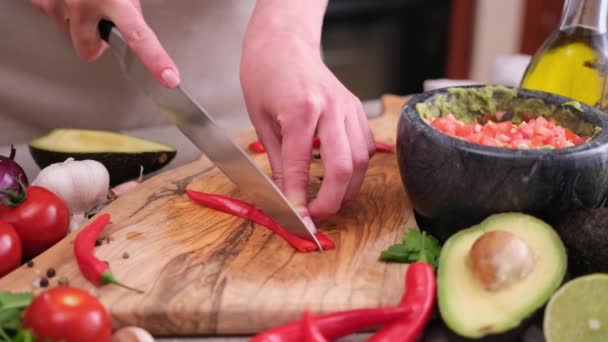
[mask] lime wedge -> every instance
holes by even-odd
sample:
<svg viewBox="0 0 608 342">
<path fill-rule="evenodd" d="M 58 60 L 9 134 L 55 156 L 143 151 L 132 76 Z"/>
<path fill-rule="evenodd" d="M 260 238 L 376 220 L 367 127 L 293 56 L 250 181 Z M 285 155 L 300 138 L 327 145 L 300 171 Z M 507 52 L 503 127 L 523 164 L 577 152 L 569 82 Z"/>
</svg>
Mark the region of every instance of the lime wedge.
<svg viewBox="0 0 608 342">
<path fill-rule="evenodd" d="M 602 273 L 597 273 L 576 278 L 568 282 L 552 296 L 545 310 L 543 329 L 547 342 L 604 342 L 608 341 L 608 274 Z"/>
</svg>

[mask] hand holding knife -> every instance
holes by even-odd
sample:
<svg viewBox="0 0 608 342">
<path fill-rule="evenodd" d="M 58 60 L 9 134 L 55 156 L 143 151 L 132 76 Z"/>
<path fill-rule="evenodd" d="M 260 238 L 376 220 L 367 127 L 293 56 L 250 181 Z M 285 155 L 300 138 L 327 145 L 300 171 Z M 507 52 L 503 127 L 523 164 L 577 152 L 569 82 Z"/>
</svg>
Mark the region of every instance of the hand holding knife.
<svg viewBox="0 0 608 342">
<path fill-rule="evenodd" d="M 283 194 L 274 183 L 234 141 L 227 132 L 216 123 L 213 117 L 197 104 L 181 84 L 172 89 L 164 88 L 154 79 L 140 59 L 134 54 L 120 33 L 110 21 L 102 20 L 99 24 L 99 31 L 102 39 L 108 43 L 127 77 L 133 81 L 155 102 L 158 107 L 177 128 L 242 191 L 251 196 L 253 202 L 263 211 L 290 232 L 309 240 L 314 241 L 320 250 L 322 249 L 312 229 L 307 226 Z"/>
</svg>

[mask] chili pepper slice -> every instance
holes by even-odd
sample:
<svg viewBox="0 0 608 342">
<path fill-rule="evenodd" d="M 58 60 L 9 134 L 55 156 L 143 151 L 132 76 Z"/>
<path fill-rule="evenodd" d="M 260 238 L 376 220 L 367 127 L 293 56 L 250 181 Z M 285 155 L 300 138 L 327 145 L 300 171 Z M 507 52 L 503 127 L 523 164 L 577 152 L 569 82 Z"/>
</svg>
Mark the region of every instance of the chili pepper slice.
<svg viewBox="0 0 608 342">
<path fill-rule="evenodd" d="M 406 292 L 399 306 L 411 308 L 414 313 L 397 321 L 385 326 L 369 338 L 368 341 L 373 342 L 392 342 L 396 341 L 409 342 L 415 341 L 424 329 L 430 318 L 435 304 L 436 294 L 436 282 L 434 268 L 428 264 L 423 262 L 414 262 L 408 266 L 408 270 L 406 276 Z"/>
<path fill-rule="evenodd" d="M 74 251 L 79 268 L 84 277 L 96 286 L 101 286 L 111 284 L 117 285 L 139 293 L 143 293 L 143 291 L 130 287 L 118 282 L 110 270 L 109 265 L 97 258 L 94 254 L 95 242 L 100 234 L 110 221 L 110 215 L 104 212 L 90 224 L 82 229 L 76 237 L 74 244 Z"/>
<path fill-rule="evenodd" d="M 300 252 L 304 253 L 318 250 L 314 242 L 303 239 L 288 231 L 265 214 L 259 209 L 253 205 L 244 201 L 224 195 L 207 193 L 191 190 L 186 190 L 187 194 L 191 200 L 211 208 L 249 220 L 266 227 L 278 235 L 285 240 Z M 316 232 L 316 236 L 323 249 L 327 250 L 336 248 L 334 242 L 325 235 L 320 232 Z"/>
<path fill-rule="evenodd" d="M 376 147 L 376 152 L 395 153 L 395 146 L 389 144 L 378 142 L 375 143 Z"/>
<path fill-rule="evenodd" d="M 305 310 L 303 317 L 303 330 L 304 342 L 329 342 L 322 334 L 319 329 L 316 325 L 313 317 L 309 310 Z"/>
<path fill-rule="evenodd" d="M 377 152 L 390 153 L 395 153 L 395 146 L 388 144 L 380 142 L 375 142 Z M 249 149 L 256 153 L 265 153 L 266 151 L 264 147 L 260 141 L 255 141 L 249 144 Z M 320 138 L 316 137 L 313 140 L 313 148 L 319 148 L 321 144 Z"/>
<path fill-rule="evenodd" d="M 257 153 L 263 153 L 265 152 L 265 148 L 264 147 L 261 143 L 260 141 L 255 141 L 249 144 L 249 149 L 254 152 Z"/>
<path fill-rule="evenodd" d="M 346 336 L 355 332 L 392 322 L 405 316 L 411 315 L 413 309 L 406 307 L 398 306 L 396 307 L 368 308 L 337 312 L 318 316 L 315 319 L 316 325 L 321 334 L 328 340 L 334 340 L 341 337 Z M 250 342 L 259 342 L 266 341 L 270 342 L 287 341 L 299 341 L 303 338 L 302 320 L 296 321 L 272 328 L 255 336 Z"/>
</svg>

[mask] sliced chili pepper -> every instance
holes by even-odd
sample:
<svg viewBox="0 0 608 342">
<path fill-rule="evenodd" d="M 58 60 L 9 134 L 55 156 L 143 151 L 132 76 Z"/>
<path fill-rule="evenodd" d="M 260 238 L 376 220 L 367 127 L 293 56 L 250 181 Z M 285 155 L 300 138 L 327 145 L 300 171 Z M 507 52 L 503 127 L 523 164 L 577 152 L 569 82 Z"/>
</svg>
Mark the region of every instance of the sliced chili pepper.
<svg viewBox="0 0 608 342">
<path fill-rule="evenodd" d="M 392 145 L 379 142 L 377 142 L 375 143 L 376 147 L 376 152 L 395 153 L 395 146 Z"/>
<path fill-rule="evenodd" d="M 328 340 L 324 337 L 319 329 L 316 325 L 313 317 L 309 310 L 305 310 L 303 317 L 303 331 L 302 333 L 304 338 L 303 339 L 304 342 L 328 342 Z"/>
<path fill-rule="evenodd" d="M 257 153 L 263 153 L 265 152 L 265 148 L 264 147 L 260 141 L 255 141 L 249 144 L 249 149 L 254 152 Z"/>
<path fill-rule="evenodd" d="M 211 208 L 249 220 L 266 227 L 281 237 L 299 251 L 303 253 L 317 250 L 317 246 L 314 242 L 303 239 L 289 232 L 253 205 L 238 199 L 223 195 L 206 193 L 192 190 L 186 190 L 187 194 L 191 200 Z M 316 232 L 316 236 L 323 249 L 327 250 L 335 248 L 335 244 L 326 236 L 320 232 Z"/>
<path fill-rule="evenodd" d="M 78 234 L 74 243 L 74 251 L 79 268 L 84 277 L 96 286 L 101 286 L 110 284 L 114 284 L 139 293 L 143 293 L 143 291 L 130 287 L 118 282 L 110 270 L 108 264 L 98 259 L 94 254 L 95 242 L 100 234 L 110 221 L 110 214 L 104 213 L 87 226 L 82 229 Z"/>
<path fill-rule="evenodd" d="M 396 341 L 409 342 L 415 341 L 424 329 L 430 318 L 435 304 L 436 294 L 436 284 L 434 268 L 428 264 L 423 262 L 414 262 L 408 266 L 408 270 L 406 276 L 406 292 L 399 306 L 411 308 L 415 312 L 410 315 L 383 327 L 367 340 L 371 342 L 392 342 Z"/>
<path fill-rule="evenodd" d="M 391 153 L 395 153 L 395 146 L 388 144 L 380 142 L 375 142 L 377 152 Z M 266 151 L 260 141 L 255 141 L 249 144 L 249 149 L 256 153 L 265 153 Z M 320 138 L 316 137 L 313 140 L 313 148 L 319 148 L 321 144 Z"/>
<path fill-rule="evenodd" d="M 315 137 L 313 140 L 313 148 L 319 148 L 321 144 L 321 142 L 319 137 Z"/>
<path fill-rule="evenodd" d="M 326 339 L 333 340 L 359 331 L 395 321 L 409 315 L 413 312 L 411 308 L 398 306 L 393 307 L 358 309 L 333 313 L 317 316 L 315 320 L 317 328 Z M 298 320 L 273 328 L 261 333 L 253 338 L 250 342 L 273 341 L 271 342 L 288 341 L 301 341 L 303 336 L 302 321 Z"/>
</svg>

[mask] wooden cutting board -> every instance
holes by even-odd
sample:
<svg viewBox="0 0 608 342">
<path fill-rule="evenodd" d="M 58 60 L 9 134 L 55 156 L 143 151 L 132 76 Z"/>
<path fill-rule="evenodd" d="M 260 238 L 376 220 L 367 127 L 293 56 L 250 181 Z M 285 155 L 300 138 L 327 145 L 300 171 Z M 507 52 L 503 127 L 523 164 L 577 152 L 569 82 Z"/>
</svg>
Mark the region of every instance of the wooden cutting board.
<svg viewBox="0 0 608 342">
<path fill-rule="evenodd" d="M 337 215 L 317 226 L 337 244 L 337 250 L 301 254 L 265 228 L 191 202 L 184 193 L 185 188 L 244 198 L 228 179 L 205 158 L 150 178 L 133 191 L 111 203 L 103 211 L 111 214 L 112 220 L 102 235 L 112 240 L 96 248 L 96 255 L 103 260 L 107 260 L 118 280 L 145 291 L 143 296 L 112 285 L 96 289 L 81 276 L 73 256 L 73 233 L 34 260 L 34 268 L 23 266 L 0 280 L 0 290 L 33 291 L 33 281 L 50 267 L 55 268 L 58 275 L 51 279 L 51 286 L 55 286 L 58 276 L 68 277 L 71 285 L 90 290 L 97 295 L 109 310 L 115 327 L 130 325 L 140 326 L 157 335 L 230 334 L 251 334 L 276 325 L 299 318 L 305 309 L 318 313 L 365 307 L 375 307 L 397 304 L 404 291 L 405 264 L 390 264 L 378 262 L 379 252 L 401 239 L 404 231 L 415 224 L 410 205 L 401 183 L 395 154 L 378 153 L 373 157 L 360 194 L 354 202 L 345 205 Z M 398 113 L 405 98 L 387 95 L 382 98 L 384 114 L 370 121 L 377 141 L 394 144 Z M 318 160 L 311 168 L 311 197 L 319 187 L 322 165 Z M 244 146 L 255 138 L 254 132 L 246 132 L 237 138 Z M 266 154 L 254 155 L 254 160 L 269 172 Z"/>
</svg>

